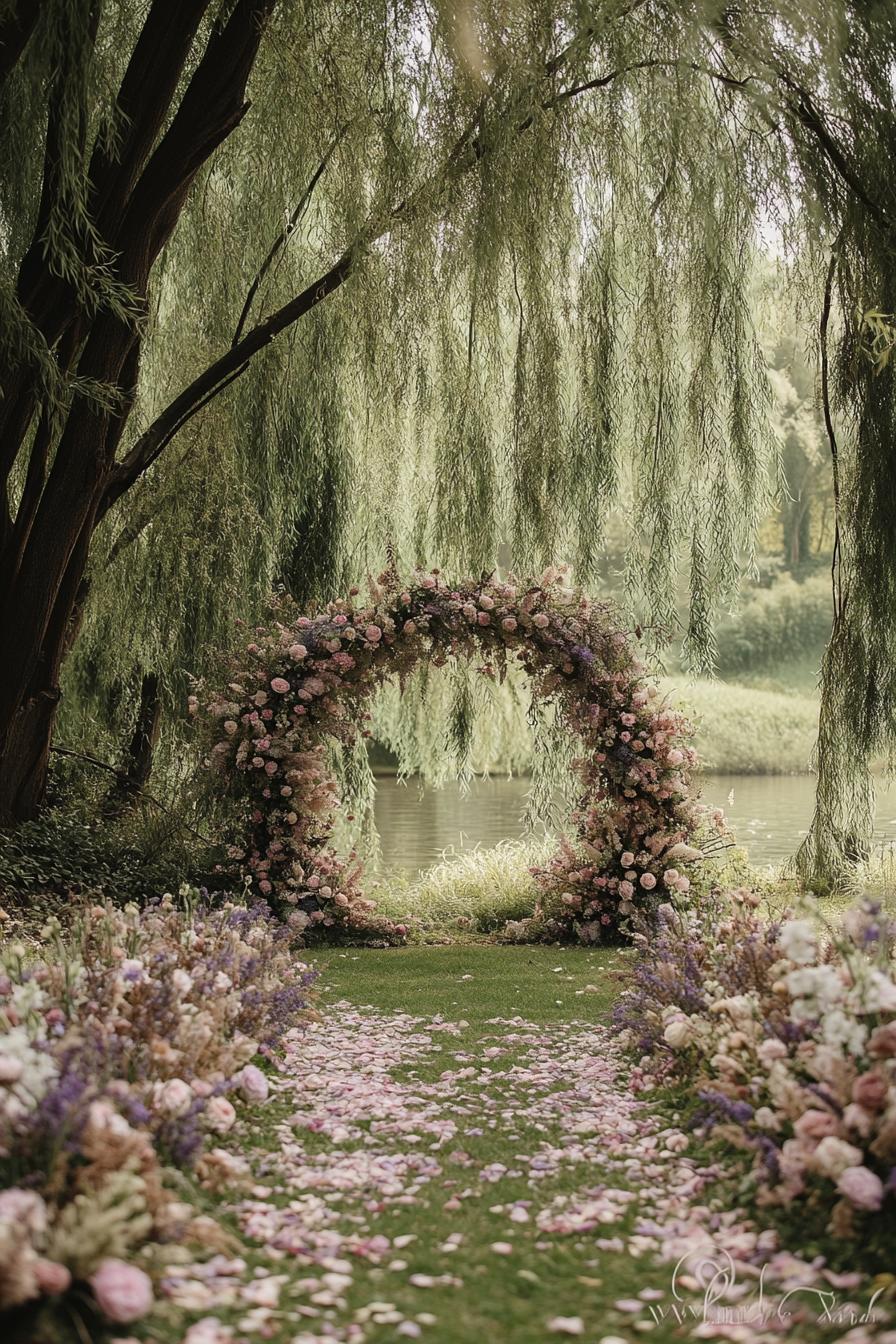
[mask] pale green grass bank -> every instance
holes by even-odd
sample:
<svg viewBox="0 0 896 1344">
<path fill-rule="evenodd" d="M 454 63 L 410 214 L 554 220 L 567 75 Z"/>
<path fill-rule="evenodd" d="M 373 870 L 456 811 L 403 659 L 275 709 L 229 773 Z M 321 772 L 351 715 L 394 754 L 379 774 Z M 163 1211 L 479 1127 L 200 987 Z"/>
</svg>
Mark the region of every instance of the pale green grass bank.
<svg viewBox="0 0 896 1344">
<path fill-rule="evenodd" d="M 791 774 L 808 773 L 817 730 L 818 702 L 816 696 L 750 688 L 719 681 L 701 680 L 688 683 L 666 679 L 662 684 L 664 690 L 691 715 L 697 725 L 697 743 L 704 769 L 710 772 L 730 774 Z"/>
</svg>

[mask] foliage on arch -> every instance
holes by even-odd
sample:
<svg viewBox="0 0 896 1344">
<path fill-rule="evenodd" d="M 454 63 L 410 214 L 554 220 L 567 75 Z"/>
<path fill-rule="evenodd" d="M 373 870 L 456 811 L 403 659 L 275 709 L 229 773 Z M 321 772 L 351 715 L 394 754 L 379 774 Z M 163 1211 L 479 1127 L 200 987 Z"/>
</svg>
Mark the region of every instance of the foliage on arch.
<svg viewBox="0 0 896 1344">
<path fill-rule="evenodd" d="M 326 757 L 333 738 L 350 746 L 362 732 L 371 695 L 388 677 L 404 677 L 424 658 L 437 665 L 454 658 L 476 658 L 483 674 L 500 678 L 510 658 L 517 658 L 531 679 L 533 698 L 556 703 L 560 724 L 583 745 L 576 765 L 583 791 L 572 817 L 574 833 L 536 876 L 540 895 L 531 930 L 590 943 L 619 934 L 633 914 L 688 889 L 688 878 L 674 866 L 705 819 L 689 782 L 696 760 L 691 725 L 659 696 L 612 609 L 565 585 L 565 571 L 554 567 L 528 586 L 490 576 L 451 584 L 437 571 L 416 574 L 404 584 L 391 572 L 372 585 L 367 602 L 355 590 L 317 615 L 262 627 L 229 670 L 229 685 L 205 705 L 212 732 L 210 760 L 244 803 L 245 845 L 231 850 L 269 902 L 303 933 L 370 931 L 402 934 L 405 929 L 376 920 L 374 903 L 361 892 L 359 863 L 341 858 L 329 844 L 340 796 Z"/>
</svg>

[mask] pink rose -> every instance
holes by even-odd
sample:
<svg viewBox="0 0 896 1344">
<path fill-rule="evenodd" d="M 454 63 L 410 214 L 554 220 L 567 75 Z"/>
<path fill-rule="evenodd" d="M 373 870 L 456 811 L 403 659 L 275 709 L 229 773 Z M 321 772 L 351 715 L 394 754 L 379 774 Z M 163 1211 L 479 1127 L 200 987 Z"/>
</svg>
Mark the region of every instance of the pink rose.
<svg viewBox="0 0 896 1344">
<path fill-rule="evenodd" d="M 794 1125 L 794 1131 L 799 1138 L 805 1141 L 817 1141 L 827 1136 L 835 1135 L 839 1128 L 839 1123 L 837 1118 L 832 1112 L 815 1109 L 808 1109 L 796 1121 Z"/>
<path fill-rule="evenodd" d="M 237 1074 L 236 1079 L 241 1093 L 245 1100 L 258 1102 L 266 1100 L 269 1093 L 268 1081 L 264 1073 L 255 1065 L 248 1064 Z"/>
<path fill-rule="evenodd" d="M 650 890 L 656 887 L 656 877 L 651 872 L 644 872 L 640 878 L 640 886 L 646 890 Z"/>
<path fill-rule="evenodd" d="M 152 1284 L 148 1275 L 137 1267 L 115 1258 L 105 1258 L 99 1265 L 90 1278 L 89 1282 L 99 1308 L 108 1319 L 116 1323 L 127 1323 L 146 1315 L 153 1304 Z"/>
<path fill-rule="evenodd" d="M 859 1076 L 853 1084 L 851 1096 L 853 1100 L 861 1106 L 871 1111 L 881 1111 L 885 1106 L 889 1090 L 887 1080 L 880 1074 L 872 1071 Z"/>
<path fill-rule="evenodd" d="M 218 1096 L 210 1099 L 204 1114 L 205 1122 L 210 1129 L 218 1133 L 225 1133 L 231 1128 L 236 1119 L 236 1113 L 231 1103 L 224 1096 Z"/>
<path fill-rule="evenodd" d="M 684 760 L 684 753 L 675 747 L 668 753 L 667 760 L 670 766 L 676 767 L 682 764 Z"/>
<path fill-rule="evenodd" d="M 37 1283 L 41 1292 L 48 1295 L 58 1295 L 66 1292 L 71 1284 L 71 1273 L 65 1265 L 45 1258 L 39 1258 L 34 1267 Z"/>
<path fill-rule="evenodd" d="M 378 642 L 382 637 L 382 632 L 381 628 L 374 624 L 370 624 L 366 628 L 364 633 L 367 640 L 372 643 Z"/>
<path fill-rule="evenodd" d="M 416 633 L 416 623 L 412 620 L 407 620 L 403 626 L 403 633 L 410 636 Z"/>
<path fill-rule="evenodd" d="M 876 1027 L 868 1041 L 868 1053 L 874 1057 L 879 1057 L 889 1058 L 896 1057 L 896 1021 Z"/>
<path fill-rule="evenodd" d="M 295 643 L 289 647 L 288 652 L 290 658 L 296 662 L 301 661 L 307 657 L 307 647 L 300 643 Z"/>
<path fill-rule="evenodd" d="M 488 626 L 491 619 L 487 612 L 483 611 L 477 612 L 477 623 L 481 626 Z"/>
<path fill-rule="evenodd" d="M 624 880 L 619 883 L 619 895 L 625 899 L 630 899 L 634 893 L 634 888 L 631 882 Z"/>
<path fill-rule="evenodd" d="M 627 850 L 622 853 L 620 857 L 620 862 L 623 868 L 629 869 L 634 862 L 634 854 L 630 851 Z"/>
<path fill-rule="evenodd" d="M 837 1189 L 854 1207 L 866 1211 L 875 1211 L 881 1208 L 884 1196 L 884 1187 L 879 1177 L 873 1172 L 863 1165 L 848 1167 L 842 1171 L 837 1180 Z"/>
<path fill-rule="evenodd" d="M 517 628 L 517 622 L 515 618 L 511 617 L 505 617 L 502 621 L 502 628 L 509 633 L 513 633 Z"/>
<path fill-rule="evenodd" d="M 538 613 L 533 616 L 532 621 L 533 625 L 540 629 L 546 628 L 550 622 L 549 616 L 545 613 Z"/>
<path fill-rule="evenodd" d="M 281 677 L 274 677 L 270 683 L 271 689 L 279 694 L 284 694 L 288 692 L 290 688 L 289 682 L 285 679 Z"/>
<path fill-rule="evenodd" d="M 165 1083 L 158 1096 L 158 1104 L 161 1110 L 173 1116 L 179 1116 L 185 1114 L 192 1103 L 193 1097 L 192 1091 L 188 1084 L 179 1078 L 175 1078 Z"/>
</svg>

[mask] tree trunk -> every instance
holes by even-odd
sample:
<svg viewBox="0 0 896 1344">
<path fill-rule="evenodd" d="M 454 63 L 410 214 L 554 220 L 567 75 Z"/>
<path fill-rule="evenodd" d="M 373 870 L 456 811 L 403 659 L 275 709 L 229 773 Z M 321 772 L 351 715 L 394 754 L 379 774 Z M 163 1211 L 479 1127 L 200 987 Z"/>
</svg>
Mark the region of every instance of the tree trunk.
<svg viewBox="0 0 896 1344">
<path fill-rule="evenodd" d="M 131 806 L 149 779 L 152 770 L 154 753 L 158 741 L 161 724 L 161 700 L 159 692 L 159 676 L 154 673 L 147 673 L 142 676 L 140 699 L 134 730 L 123 759 L 118 776 L 107 798 L 105 807 L 109 815 L 116 815 Z"/>
<path fill-rule="evenodd" d="M 16 712 L 9 729 L 0 760 L 0 823 L 5 825 L 34 818 L 45 798 L 51 740 L 60 696 L 58 690 L 48 688 L 30 695 Z"/>
</svg>

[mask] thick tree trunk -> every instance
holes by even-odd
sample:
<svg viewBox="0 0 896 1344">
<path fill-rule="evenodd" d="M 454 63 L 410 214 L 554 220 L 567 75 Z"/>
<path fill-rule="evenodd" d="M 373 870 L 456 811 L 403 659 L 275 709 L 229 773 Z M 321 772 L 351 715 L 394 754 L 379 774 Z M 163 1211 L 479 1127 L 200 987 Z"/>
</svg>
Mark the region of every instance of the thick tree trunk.
<svg viewBox="0 0 896 1344">
<path fill-rule="evenodd" d="M 0 824 L 6 825 L 31 819 L 37 814 L 45 799 L 50 749 L 59 696 L 58 690 L 48 689 L 30 695 L 16 713 L 10 726 L 0 759 Z"/>
<path fill-rule="evenodd" d="M 0 405 L 0 486 L 6 483 L 21 453 L 28 453 L 27 473 L 15 517 L 0 493 L 0 662 L 0 824 L 33 817 L 44 798 L 51 738 L 59 697 L 59 670 L 80 626 L 91 537 L 100 517 L 147 465 L 140 462 L 123 485 L 116 477 L 116 455 L 136 392 L 142 333 L 137 317 L 107 303 L 87 307 L 46 257 L 44 222 L 59 193 L 59 91 L 53 86 L 49 101 L 43 187 L 35 238 L 21 264 L 17 294 L 35 329 L 55 352 L 60 378 L 77 374 L 86 385 L 118 388 L 121 398 L 113 407 L 75 391 L 60 427 L 53 429 L 34 370 L 27 362 L 7 370 Z M 170 120 L 171 105 L 209 0 L 153 0 L 118 94 L 124 132 L 113 153 L 99 142 L 90 161 L 89 192 L 97 231 L 116 258 L 116 281 L 142 308 L 152 268 L 175 227 L 199 169 L 240 123 L 247 110 L 246 86 L 274 0 L 237 0 L 213 32 Z M 30 31 L 15 19 L 0 25 L 0 72 L 22 52 Z M 93 243 L 85 238 L 85 264 L 93 262 Z M 108 498 L 113 480 L 120 487 Z"/>
</svg>

